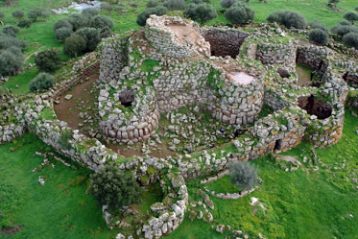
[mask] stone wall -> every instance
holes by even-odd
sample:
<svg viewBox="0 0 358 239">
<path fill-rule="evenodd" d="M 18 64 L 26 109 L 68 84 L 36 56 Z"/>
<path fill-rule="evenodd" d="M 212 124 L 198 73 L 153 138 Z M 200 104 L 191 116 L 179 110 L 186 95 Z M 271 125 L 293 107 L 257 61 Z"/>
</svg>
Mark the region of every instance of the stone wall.
<svg viewBox="0 0 358 239">
<path fill-rule="evenodd" d="M 256 54 L 256 58 L 260 60 L 263 64 L 267 65 L 278 64 L 282 65 L 289 66 L 295 65 L 296 59 L 296 46 L 291 42 L 290 42 L 286 44 L 272 43 L 261 43 L 257 44 Z"/>
</svg>

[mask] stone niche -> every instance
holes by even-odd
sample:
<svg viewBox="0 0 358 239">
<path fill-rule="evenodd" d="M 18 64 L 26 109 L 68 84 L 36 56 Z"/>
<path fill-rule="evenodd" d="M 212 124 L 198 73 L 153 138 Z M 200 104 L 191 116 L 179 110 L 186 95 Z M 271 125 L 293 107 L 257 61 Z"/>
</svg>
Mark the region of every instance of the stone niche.
<svg viewBox="0 0 358 239">
<path fill-rule="evenodd" d="M 322 120 L 328 118 L 332 115 L 332 106 L 329 104 L 321 100 L 316 98 L 313 94 L 309 96 L 305 96 L 298 99 L 298 103 L 299 107 L 305 110 L 309 115 L 313 115 L 317 116 L 318 119 Z"/>
<path fill-rule="evenodd" d="M 240 48 L 242 44 L 248 36 L 248 34 L 239 31 L 234 29 L 218 28 L 210 28 L 203 30 L 202 34 L 206 41 L 210 43 L 211 53 L 212 56 L 224 57 L 229 56 L 235 58 L 240 54 Z"/>
<path fill-rule="evenodd" d="M 350 86 L 354 88 L 358 88 L 358 73 L 351 72 L 347 72 L 343 75 L 343 79 L 347 82 L 347 84 Z"/>
</svg>

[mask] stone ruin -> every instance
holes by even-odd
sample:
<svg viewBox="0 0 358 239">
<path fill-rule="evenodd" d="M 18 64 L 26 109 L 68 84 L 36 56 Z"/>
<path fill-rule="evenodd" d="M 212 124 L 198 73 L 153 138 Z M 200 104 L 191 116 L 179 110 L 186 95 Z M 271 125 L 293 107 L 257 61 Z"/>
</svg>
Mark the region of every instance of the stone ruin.
<svg viewBox="0 0 358 239">
<path fill-rule="evenodd" d="M 153 205 L 150 219 L 142 225 L 136 225 L 136 232 L 131 235 L 118 234 L 117 239 L 132 238 L 158 238 L 175 230 L 183 220 L 188 209 L 189 198 L 185 180 L 199 177 L 212 179 L 223 173 L 231 162 L 239 160 L 252 160 L 267 154 L 289 150 L 306 140 L 316 147 L 323 147 L 338 142 L 342 134 L 345 105 L 348 91 L 355 91 L 358 74 L 356 61 L 335 49 L 312 45 L 308 42 L 296 41 L 280 29 L 266 25 L 246 33 L 244 29 L 200 27 L 194 22 L 177 17 L 151 16 L 145 28 L 125 38 L 113 37 L 105 40 L 97 53 L 87 55 L 74 65 L 71 78 L 59 84 L 51 91 L 43 94 L 22 98 L 15 97 L 8 93 L 0 93 L 0 108 L 6 117 L 0 118 L 0 143 L 8 142 L 28 131 L 32 132 L 59 153 L 96 172 L 105 162 L 114 161 L 121 170 L 131 170 L 143 186 L 159 181 L 165 193 L 163 201 Z M 149 139 L 158 126 L 161 114 L 189 105 L 198 105 L 207 110 L 219 122 L 244 130 L 245 134 L 238 134 L 228 143 L 217 148 L 200 150 L 193 153 L 162 158 L 147 156 L 124 157 L 112 151 L 95 138 L 84 135 L 77 129 L 70 128 L 66 122 L 58 120 L 54 111 L 54 100 L 58 94 L 78 83 L 79 75 L 99 68 L 100 74 L 97 86 L 99 90 L 98 100 L 99 126 L 104 137 L 116 143 L 131 143 Z M 314 84 L 301 86 L 295 69 L 296 64 L 304 64 L 314 71 Z M 109 224 L 114 226 L 109 213 L 104 206 L 104 214 Z M 273 111 L 266 115 L 260 115 L 263 107 L 269 107 Z M 208 220 L 212 223 L 212 216 L 208 215 Z"/>
</svg>

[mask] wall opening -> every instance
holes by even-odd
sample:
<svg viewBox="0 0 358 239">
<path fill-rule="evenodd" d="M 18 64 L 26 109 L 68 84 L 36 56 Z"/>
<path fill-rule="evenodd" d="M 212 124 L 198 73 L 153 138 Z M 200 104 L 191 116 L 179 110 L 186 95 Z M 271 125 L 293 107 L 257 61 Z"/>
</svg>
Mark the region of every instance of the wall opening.
<svg viewBox="0 0 358 239">
<path fill-rule="evenodd" d="M 347 84 L 352 87 L 357 88 L 358 88 L 358 73 L 347 72 L 342 76 L 344 77 L 342 77 Z"/>
<path fill-rule="evenodd" d="M 279 140 L 276 140 L 274 148 L 275 151 L 280 151 L 282 148 L 282 139 L 277 139 Z"/>
<path fill-rule="evenodd" d="M 211 51 L 211 55 L 213 56 L 224 57 L 229 56 L 233 58 L 235 58 L 239 55 L 240 51 L 240 48 L 242 44 L 248 35 L 248 34 L 233 30 L 208 29 L 203 35 L 206 41 L 210 43 Z"/>
<path fill-rule="evenodd" d="M 134 91 L 130 89 L 125 89 L 127 90 L 123 90 L 119 95 L 119 99 L 122 105 L 126 107 L 130 107 L 134 101 Z"/>
<path fill-rule="evenodd" d="M 325 102 L 316 98 L 315 96 L 311 95 L 312 96 L 304 97 L 300 97 L 298 101 L 299 107 L 305 110 L 308 114 L 317 116 L 318 119 L 325 119 L 331 116 L 332 114 L 332 106 Z"/>
</svg>

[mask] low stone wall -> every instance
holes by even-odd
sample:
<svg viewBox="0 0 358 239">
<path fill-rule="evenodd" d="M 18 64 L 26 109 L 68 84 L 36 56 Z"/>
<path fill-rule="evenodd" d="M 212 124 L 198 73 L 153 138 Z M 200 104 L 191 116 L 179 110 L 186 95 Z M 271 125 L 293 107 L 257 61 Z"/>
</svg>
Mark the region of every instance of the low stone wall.
<svg viewBox="0 0 358 239">
<path fill-rule="evenodd" d="M 20 124 L 10 123 L 11 124 L 4 125 L 0 125 L 0 144 L 6 143 L 11 141 L 25 133 L 26 129 L 24 124 Z"/>
<path fill-rule="evenodd" d="M 289 66 L 295 65 L 296 61 L 296 51 L 297 53 L 296 46 L 291 42 L 287 44 L 261 43 L 257 45 L 256 54 L 256 58 L 260 60 L 263 64 L 267 65 L 278 64 L 282 65 Z"/>
<path fill-rule="evenodd" d="M 297 49 L 297 58 L 296 63 L 301 64 L 308 66 L 317 72 L 321 72 L 324 73 L 327 69 L 329 65 L 329 60 L 333 58 L 334 56 L 334 52 L 328 48 L 326 47 L 320 46 L 311 45 L 307 46 L 299 46 Z"/>
</svg>

